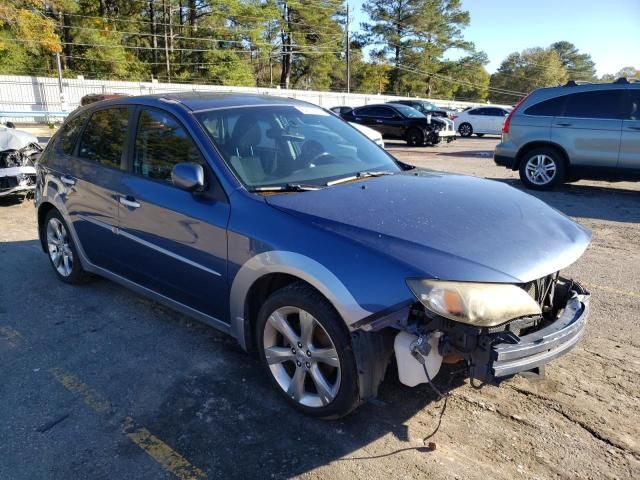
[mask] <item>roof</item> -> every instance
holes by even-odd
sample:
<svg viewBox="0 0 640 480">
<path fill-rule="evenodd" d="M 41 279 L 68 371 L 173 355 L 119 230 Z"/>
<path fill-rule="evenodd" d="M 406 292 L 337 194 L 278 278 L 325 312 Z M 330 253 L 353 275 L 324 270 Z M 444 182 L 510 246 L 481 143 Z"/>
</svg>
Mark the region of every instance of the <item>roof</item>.
<svg viewBox="0 0 640 480">
<path fill-rule="evenodd" d="M 118 99 L 117 103 L 130 103 L 135 104 L 142 103 L 146 104 L 155 101 L 169 101 L 178 103 L 191 110 L 195 111 L 212 109 L 217 108 L 224 108 L 265 105 L 308 105 L 308 102 L 297 100 L 292 98 L 258 94 L 231 92 L 176 92 L 174 93 L 163 93 L 151 95 L 132 96 Z"/>
</svg>

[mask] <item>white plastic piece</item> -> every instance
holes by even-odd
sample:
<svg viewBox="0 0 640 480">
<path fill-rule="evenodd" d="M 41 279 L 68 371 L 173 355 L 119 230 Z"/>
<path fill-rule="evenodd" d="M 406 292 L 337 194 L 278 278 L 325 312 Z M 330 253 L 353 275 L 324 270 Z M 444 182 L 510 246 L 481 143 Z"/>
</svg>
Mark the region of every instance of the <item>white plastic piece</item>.
<svg viewBox="0 0 640 480">
<path fill-rule="evenodd" d="M 402 331 L 395 336 L 394 347 L 400 381 L 404 384 L 411 387 L 428 382 L 425 372 L 422 365 L 411 353 L 411 343 L 417 339 L 416 335 Z M 432 332 L 428 338 L 428 342 L 431 347 L 429 354 L 423 357 L 425 361 L 425 366 L 432 380 L 436 376 L 440 369 L 443 358 L 438 349 L 438 344 L 443 332 Z"/>
</svg>

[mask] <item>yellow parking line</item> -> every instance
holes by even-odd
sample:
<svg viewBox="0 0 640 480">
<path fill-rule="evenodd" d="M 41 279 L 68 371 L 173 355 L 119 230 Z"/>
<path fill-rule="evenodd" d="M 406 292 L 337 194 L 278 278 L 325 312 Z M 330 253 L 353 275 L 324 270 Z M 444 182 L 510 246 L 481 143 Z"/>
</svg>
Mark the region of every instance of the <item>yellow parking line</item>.
<svg viewBox="0 0 640 480">
<path fill-rule="evenodd" d="M 95 391 L 68 372 L 56 367 L 47 370 L 56 378 L 58 382 L 71 392 L 79 395 L 85 404 L 95 411 L 102 414 L 108 414 L 111 410 L 111 404 Z"/>
<path fill-rule="evenodd" d="M 24 339 L 22 335 L 16 330 L 8 326 L 0 326 L 0 337 L 6 340 L 11 347 L 18 347 Z"/>
<path fill-rule="evenodd" d="M 166 470 L 172 473 L 181 480 L 198 480 L 205 477 L 205 473 L 172 449 L 144 427 L 135 427 L 132 419 L 128 416 L 122 427 L 123 432 L 134 442 Z"/>
<path fill-rule="evenodd" d="M 602 290 L 607 291 L 614 293 L 633 297 L 638 298 L 640 298 L 640 293 L 636 292 L 621 290 L 605 286 L 598 285 L 594 284 L 587 284 L 589 287 Z"/>
</svg>

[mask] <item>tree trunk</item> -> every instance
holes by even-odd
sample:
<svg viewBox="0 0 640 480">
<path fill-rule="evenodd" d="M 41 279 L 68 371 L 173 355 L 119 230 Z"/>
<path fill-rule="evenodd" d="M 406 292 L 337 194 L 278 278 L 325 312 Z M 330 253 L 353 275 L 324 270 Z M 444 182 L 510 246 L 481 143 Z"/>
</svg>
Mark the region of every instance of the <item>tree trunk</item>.
<svg viewBox="0 0 640 480">
<path fill-rule="evenodd" d="M 194 37 L 197 30 L 197 26 L 196 19 L 197 21 L 196 10 L 196 0 L 188 0 L 188 12 L 189 34 L 190 37 Z M 199 52 L 195 51 L 196 45 L 193 39 L 190 44 L 192 49 L 191 56 L 192 68 L 197 69 L 197 65 L 194 64 L 199 63 Z"/>
<path fill-rule="evenodd" d="M 282 45 L 282 66 L 280 82 L 280 88 L 288 89 L 290 85 L 290 81 L 292 60 L 292 37 L 289 13 L 289 7 L 285 3 L 284 7 L 283 16 L 285 23 L 285 28 L 281 31 Z"/>
</svg>

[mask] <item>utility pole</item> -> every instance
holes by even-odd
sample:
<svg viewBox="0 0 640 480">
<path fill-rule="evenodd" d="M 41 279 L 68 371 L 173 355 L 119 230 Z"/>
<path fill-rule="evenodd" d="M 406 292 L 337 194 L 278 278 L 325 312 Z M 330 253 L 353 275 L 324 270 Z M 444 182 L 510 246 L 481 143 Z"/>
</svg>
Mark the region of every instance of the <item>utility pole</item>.
<svg viewBox="0 0 640 480">
<path fill-rule="evenodd" d="M 166 67 L 168 82 L 169 84 L 171 81 L 170 65 L 169 50 L 168 38 L 167 25 L 167 9 L 166 0 L 163 1 L 164 37 L 165 57 L 166 63 Z M 170 9 L 169 11 L 169 17 L 170 15 Z"/>
<path fill-rule="evenodd" d="M 346 87 L 347 93 L 350 93 L 350 23 L 349 8 L 349 4 L 347 0 L 346 5 Z"/>
<path fill-rule="evenodd" d="M 61 58 L 59 53 L 56 53 L 56 62 L 58 79 L 59 95 L 61 107 L 61 111 L 64 107 L 64 102 L 65 104 L 63 86 L 62 81 L 62 77 Z"/>
</svg>

